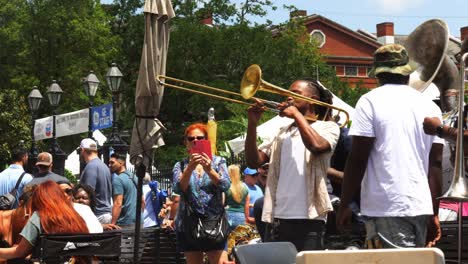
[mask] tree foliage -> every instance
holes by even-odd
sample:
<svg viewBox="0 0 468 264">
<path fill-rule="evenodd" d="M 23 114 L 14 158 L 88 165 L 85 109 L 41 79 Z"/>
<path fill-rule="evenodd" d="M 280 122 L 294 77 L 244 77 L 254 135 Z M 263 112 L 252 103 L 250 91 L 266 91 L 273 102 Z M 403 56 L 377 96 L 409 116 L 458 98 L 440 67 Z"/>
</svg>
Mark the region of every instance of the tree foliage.
<svg viewBox="0 0 468 264">
<path fill-rule="evenodd" d="M 46 98 L 46 89 L 53 79 L 57 80 L 64 92 L 58 113 L 86 108 L 88 99 L 83 92 L 81 79 L 92 69 L 101 81 L 95 104 L 110 102 L 110 92 L 105 83 L 104 75 L 111 62 L 117 62 L 124 76 L 121 87 L 119 119 L 122 129 L 131 130 L 134 118 L 134 96 L 143 43 L 144 29 L 143 0 L 116 0 L 111 4 L 101 5 L 99 0 L 0 0 L 0 163 L 7 161 L 10 149 L 22 138 L 29 146 L 30 124 L 26 98 L 33 85 L 38 86 L 44 97 L 38 117 L 51 116 L 51 110 Z M 269 9 L 277 9 L 271 0 L 246 0 L 234 2 L 230 0 L 172 0 L 177 16 L 172 22 L 171 34 L 167 64 L 167 75 L 232 91 L 238 92 L 243 72 L 250 64 L 260 64 L 264 79 L 276 85 L 287 89 L 292 81 L 301 77 L 320 77 L 320 81 L 344 100 L 353 104 L 362 92 L 358 89 L 350 89 L 336 78 L 334 71 L 324 63 L 315 44 L 311 43 L 301 20 L 293 20 L 274 28 L 267 23 L 262 25 L 252 23 L 252 18 L 265 16 Z M 166 146 L 157 150 L 155 159 L 158 164 L 170 165 L 186 153 L 182 144 L 183 131 L 188 124 L 197 121 L 206 121 L 206 113 L 211 106 L 215 108 L 218 125 L 218 149 L 224 149 L 225 142 L 245 132 L 246 124 L 246 107 L 207 97 L 166 88 L 160 116 L 168 131 L 165 136 Z M 69 152 L 79 139 L 75 136 L 58 139 L 62 148 Z M 259 97 L 279 101 L 285 100 L 281 96 L 259 92 Z M 199 19 L 213 16 L 215 27 L 209 27 L 201 24 Z M 266 113 L 263 122 L 275 115 Z M 294 6 L 286 6 L 287 10 L 293 10 Z"/>
<path fill-rule="evenodd" d="M 30 128 L 26 97 L 33 86 L 37 86 L 44 97 L 38 117 L 50 115 L 51 110 L 46 98 L 46 89 L 55 78 L 64 92 L 58 112 L 68 112 L 86 107 L 88 99 L 84 93 L 81 82 L 81 78 L 87 75 L 93 69 L 104 85 L 103 76 L 109 64 L 117 53 L 120 37 L 112 34 L 109 22 L 110 18 L 104 12 L 98 0 L 0 0 L 0 73 L 0 92 L 7 102 L 12 100 L 12 105 L 7 105 L 6 113 L 0 117 L 0 123 L 14 123 L 15 129 L 7 128 L 0 134 L 1 150 L 0 159 L 4 160 L 14 143 L 20 139 L 30 142 L 29 132 Z M 97 97 L 97 103 L 108 101 L 110 91 L 100 88 Z M 66 146 L 70 138 L 59 139 Z M 15 118 L 8 116 L 13 114 Z"/>
<path fill-rule="evenodd" d="M 272 29 L 263 25 L 249 26 L 245 24 L 228 25 L 222 25 L 215 27 L 209 27 L 187 20 L 178 20 L 174 25 L 170 41 L 167 69 L 167 75 L 239 93 L 240 81 L 245 70 L 250 64 L 259 64 L 262 70 L 264 79 L 271 83 L 287 89 L 293 80 L 303 77 L 316 77 L 317 71 L 323 83 L 338 83 L 333 70 L 324 63 L 316 45 L 309 42 L 307 31 L 300 21 L 292 21 L 280 27 L 280 34 L 272 34 Z M 224 149 L 224 143 L 232 138 L 245 132 L 246 128 L 246 107 L 208 97 L 172 89 L 167 87 L 161 111 L 161 117 L 168 127 L 170 132 L 166 137 L 167 144 L 166 149 L 181 143 L 182 131 L 181 127 L 194 121 L 206 119 L 205 114 L 211 106 L 216 109 L 216 118 L 219 122 L 218 148 Z M 277 101 L 285 100 L 281 96 L 260 92 L 258 96 Z M 175 159 L 168 155 L 157 155 L 156 160 L 160 163 L 169 163 Z M 273 116 L 269 114 L 266 119 Z"/>
</svg>

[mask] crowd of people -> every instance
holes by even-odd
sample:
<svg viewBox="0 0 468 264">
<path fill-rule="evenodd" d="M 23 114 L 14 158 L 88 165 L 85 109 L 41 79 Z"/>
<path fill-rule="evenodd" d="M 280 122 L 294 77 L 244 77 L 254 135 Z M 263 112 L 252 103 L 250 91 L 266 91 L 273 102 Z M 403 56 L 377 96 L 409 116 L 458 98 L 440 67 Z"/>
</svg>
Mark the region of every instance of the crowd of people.
<svg viewBox="0 0 468 264">
<path fill-rule="evenodd" d="M 248 126 L 245 141 L 246 167 L 226 163 L 225 159 L 205 151 L 197 151 L 199 143 L 208 139 L 208 129 L 204 123 L 195 123 L 188 126 L 183 134 L 187 155 L 176 162 L 173 168 L 173 189 L 169 197 L 147 173 L 143 181 L 143 197 L 137 197 L 137 177 L 126 169 L 126 157 L 116 153 L 112 154 L 107 165 L 98 158 L 98 147 L 95 141 L 88 138 L 81 141 L 80 156 L 86 163 L 77 185 L 73 185 L 67 178 L 52 172 L 52 154 L 45 152 L 39 153 L 36 164 L 39 173 L 33 175 L 23 172 L 29 158 L 26 150 L 18 149 L 13 152 L 11 165 L 0 174 L 0 195 L 5 195 L 17 186 L 17 199 L 12 206 L 12 210 L 0 211 L 3 248 L 0 248 L 0 259 L 23 258 L 30 254 L 40 233 L 97 233 L 113 229 L 134 228 L 137 212 L 142 211 L 144 228 L 158 226 L 176 231 L 178 251 L 184 252 L 187 263 L 229 263 L 227 239 L 244 234 L 258 234 L 260 241 L 289 241 L 299 250 L 324 250 L 324 235 L 333 229 L 345 233 L 353 219 L 365 223 L 367 248 L 434 246 L 440 236 L 439 216 L 445 220 L 455 220 L 458 204 L 435 200 L 442 195 L 442 173 L 444 138 L 452 141 L 457 138 L 456 131 L 443 123 L 441 111 L 436 104 L 408 85 L 409 75 L 413 70 L 404 46 L 391 44 L 378 48 L 374 55 L 374 67 L 372 71 L 380 85 L 360 98 L 350 128 L 340 127 L 326 107 L 291 97 L 278 105 L 279 115 L 290 119 L 272 138 L 257 145 L 257 128 L 265 107 L 259 99 L 247 111 Z M 292 83 L 289 91 L 332 105 L 332 94 L 317 81 L 307 78 L 300 78 Z M 76 258 L 77 263 L 87 263 L 85 258 Z M 136 208 L 138 199 L 142 199 L 142 208 Z"/>
<path fill-rule="evenodd" d="M 397 44 L 389 44 L 381 47 L 375 51 L 373 74 L 381 85 L 360 98 L 349 129 L 340 127 L 328 111 L 322 106 L 291 97 L 278 105 L 279 115 L 291 119 L 272 138 L 258 146 L 256 130 L 265 107 L 259 99 L 248 110 L 248 124 L 245 142 L 245 154 L 248 167 L 244 169 L 244 184 L 240 183 L 240 168 L 234 164 L 228 167 L 225 160 L 216 156 L 210 157 L 204 153 L 192 153 L 174 166 L 174 188 L 181 196 L 181 204 L 176 227 L 179 244 L 184 252 L 188 263 L 203 263 L 203 253 L 207 254 L 210 263 L 223 263 L 227 261 L 226 251 L 226 238 L 223 234 L 223 216 L 228 224 L 227 233 L 244 224 L 254 225 L 263 241 L 290 241 L 299 250 L 324 250 L 324 234 L 332 229 L 346 234 L 353 220 L 365 224 L 365 248 L 417 247 L 434 246 L 441 237 L 439 215 L 446 220 L 456 220 L 456 210 L 457 204 L 442 200 L 440 214 L 438 197 L 442 196 L 442 171 L 444 139 L 454 140 L 457 136 L 454 129 L 443 125 L 441 109 L 432 101 L 408 85 L 410 73 L 414 70 L 404 47 Z M 332 94 L 319 83 L 307 78 L 301 78 L 291 84 L 288 91 L 332 105 Z M 201 124 L 195 124 L 187 128 L 184 139 L 188 150 L 192 148 L 194 141 L 207 139 L 207 129 Z M 184 226 L 192 227 L 194 213 L 201 227 L 194 232 Z M 269 170 L 261 179 L 258 175 L 266 166 Z M 204 233 L 218 229 L 211 237 Z M 336 222 L 330 223 L 331 218 L 336 218 Z"/>
<path fill-rule="evenodd" d="M 67 234 L 80 233 L 101 233 L 106 230 L 123 229 L 130 229 L 134 228 L 137 212 L 141 211 L 143 227 L 161 226 L 163 217 L 158 215 L 165 202 L 167 195 L 157 187 L 157 183 L 150 180 L 149 174 L 145 176 L 141 210 L 136 210 L 137 192 L 137 177 L 126 170 L 125 156 L 115 153 L 111 155 L 108 166 L 99 159 L 97 143 L 92 139 L 86 138 L 81 141 L 80 148 L 80 156 L 86 163 L 77 184 L 71 183 L 69 179 L 53 172 L 53 156 L 47 152 L 43 152 L 38 155 L 36 164 L 37 173 L 33 175 L 26 173 L 24 169 L 28 163 L 28 151 L 22 148 L 16 148 L 12 154 L 11 164 L 0 173 L 0 196 L 5 196 L 14 192 L 14 200 L 7 210 L 0 211 L 0 233 L 2 244 L 0 251 L 0 259 L 23 259 L 30 255 L 33 247 L 37 244 L 40 233 L 63 233 Z M 90 263 L 88 258 L 74 258 L 75 263 Z"/>
</svg>

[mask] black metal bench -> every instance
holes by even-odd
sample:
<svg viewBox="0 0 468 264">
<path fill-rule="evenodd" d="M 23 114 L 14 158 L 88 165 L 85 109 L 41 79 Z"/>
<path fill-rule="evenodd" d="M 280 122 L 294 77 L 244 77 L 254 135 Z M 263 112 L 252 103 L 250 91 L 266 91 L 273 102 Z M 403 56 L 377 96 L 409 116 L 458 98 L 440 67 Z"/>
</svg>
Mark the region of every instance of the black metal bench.
<svg viewBox="0 0 468 264">
<path fill-rule="evenodd" d="M 441 239 L 437 242 L 436 246 L 444 252 L 445 258 L 447 263 L 456 263 L 458 260 L 458 221 L 451 221 L 449 222 L 441 222 L 442 235 Z M 463 218 L 463 229 L 462 258 L 462 263 L 468 263 L 468 218 Z"/>
<path fill-rule="evenodd" d="M 157 263 L 164 264 L 180 264 L 185 263 L 183 255 L 177 251 L 175 233 L 172 231 L 163 230 L 159 228 L 142 228 L 141 232 L 139 250 L 139 263 L 144 264 L 148 263 L 149 264 Z M 134 230 L 122 230 L 121 254 L 119 260 L 120 263 L 134 263 L 133 259 L 134 237 Z"/>
<path fill-rule="evenodd" d="M 106 232 L 99 234 L 85 234 L 55 235 L 45 234 L 40 237 L 38 244 L 34 250 L 33 259 L 45 263 L 59 263 L 64 261 L 73 256 L 97 256 L 101 263 L 113 264 L 120 263 L 134 263 L 134 247 L 135 231 L 132 229 L 122 229 L 124 230 Z M 138 263 L 145 264 L 155 263 L 166 264 L 183 264 L 185 261 L 183 254 L 177 251 L 175 232 L 171 231 L 163 230 L 159 228 L 142 228 L 140 235 Z"/>
</svg>

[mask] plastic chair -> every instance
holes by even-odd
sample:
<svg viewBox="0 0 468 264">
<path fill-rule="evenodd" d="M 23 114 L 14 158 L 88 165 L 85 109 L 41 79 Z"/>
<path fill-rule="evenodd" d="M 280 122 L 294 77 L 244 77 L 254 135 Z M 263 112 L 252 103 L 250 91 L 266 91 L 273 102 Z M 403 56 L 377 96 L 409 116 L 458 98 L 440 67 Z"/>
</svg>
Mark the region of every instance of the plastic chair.
<svg viewBox="0 0 468 264">
<path fill-rule="evenodd" d="M 295 263 L 297 251 L 293 243 L 287 242 L 268 242 L 265 243 L 241 245 L 234 247 L 234 255 L 237 263 L 242 264 L 256 264 L 260 263 L 277 264 L 291 264 Z"/>
<path fill-rule="evenodd" d="M 387 264 L 398 264 L 402 263 L 421 264 L 444 264 L 445 262 L 444 255 L 442 251 L 436 248 L 406 248 L 402 249 L 384 249 L 362 250 L 340 250 L 318 251 L 303 251 L 298 253 L 296 259 L 296 264 L 315 264 L 319 263 L 336 264 L 372 263 Z"/>
</svg>

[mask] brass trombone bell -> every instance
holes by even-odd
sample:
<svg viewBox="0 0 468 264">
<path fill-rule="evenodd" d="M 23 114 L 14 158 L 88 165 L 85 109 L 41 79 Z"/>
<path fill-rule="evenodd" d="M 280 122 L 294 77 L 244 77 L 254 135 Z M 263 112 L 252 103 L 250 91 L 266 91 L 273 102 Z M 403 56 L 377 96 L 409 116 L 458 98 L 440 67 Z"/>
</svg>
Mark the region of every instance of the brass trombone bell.
<svg viewBox="0 0 468 264">
<path fill-rule="evenodd" d="M 349 114 L 345 110 L 330 104 L 298 94 L 282 88 L 267 82 L 262 79 L 262 73 L 261 69 L 258 64 L 253 64 L 247 68 L 247 69 L 244 73 L 241 83 L 240 91 L 243 98 L 248 99 L 252 98 L 258 91 L 262 91 L 281 95 L 286 97 L 290 97 L 308 102 L 308 103 L 325 107 L 327 110 L 325 117 L 327 117 L 330 110 L 336 110 L 339 114 L 340 112 L 345 113 L 346 119 L 342 126 L 346 125 L 349 121 Z"/>
</svg>

